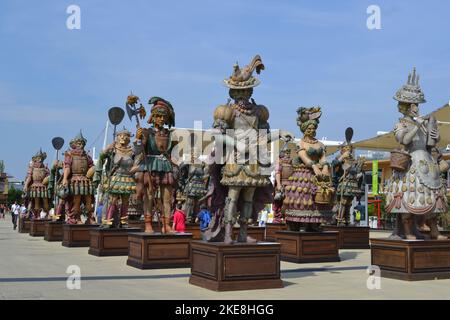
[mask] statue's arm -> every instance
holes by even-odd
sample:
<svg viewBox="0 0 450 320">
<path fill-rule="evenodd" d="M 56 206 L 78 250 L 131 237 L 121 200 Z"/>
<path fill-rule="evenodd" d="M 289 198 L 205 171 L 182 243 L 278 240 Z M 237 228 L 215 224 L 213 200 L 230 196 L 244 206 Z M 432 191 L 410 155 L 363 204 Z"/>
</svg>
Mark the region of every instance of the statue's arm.
<svg viewBox="0 0 450 320">
<path fill-rule="evenodd" d="M 406 124 L 404 124 L 400 122 L 401 123 L 398 123 L 394 129 L 394 134 L 396 139 L 399 143 L 403 145 L 407 145 L 411 143 L 413 139 L 416 135 L 418 130 L 419 130 L 419 126 L 406 126 Z"/>
</svg>

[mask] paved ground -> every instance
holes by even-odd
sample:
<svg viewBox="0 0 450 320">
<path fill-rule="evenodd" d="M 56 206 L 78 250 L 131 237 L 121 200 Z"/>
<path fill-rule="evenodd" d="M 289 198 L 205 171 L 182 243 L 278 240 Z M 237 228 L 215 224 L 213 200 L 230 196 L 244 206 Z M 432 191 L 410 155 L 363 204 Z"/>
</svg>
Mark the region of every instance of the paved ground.
<svg viewBox="0 0 450 320">
<path fill-rule="evenodd" d="M 42 237 L 34 238 L 26 234 L 20 234 L 13 230 L 9 217 L 5 220 L 0 220 L 0 299 L 185 299 L 345 299 L 450 299 L 450 280 L 442 280 L 411 282 L 387 279 L 381 279 L 381 290 L 369 290 L 366 284 L 368 275 L 365 270 L 370 263 L 370 250 L 341 250 L 340 254 L 342 261 L 338 263 L 307 264 L 281 263 L 282 277 L 285 287 L 280 289 L 227 292 L 214 292 L 188 284 L 190 269 L 139 270 L 126 265 L 126 257 L 97 257 L 87 254 L 88 248 L 68 248 L 61 246 L 61 242 L 46 242 Z M 81 290 L 70 290 L 66 288 L 67 268 L 72 264 L 81 267 Z M 385 237 L 387 233 L 373 232 L 371 237 Z"/>
</svg>

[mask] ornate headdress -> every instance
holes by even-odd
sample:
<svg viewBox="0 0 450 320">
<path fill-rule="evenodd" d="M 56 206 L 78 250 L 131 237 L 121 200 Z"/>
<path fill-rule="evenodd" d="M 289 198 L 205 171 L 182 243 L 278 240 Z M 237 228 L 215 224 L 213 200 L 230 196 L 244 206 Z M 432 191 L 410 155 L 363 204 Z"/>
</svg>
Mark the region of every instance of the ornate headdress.
<svg viewBox="0 0 450 320">
<path fill-rule="evenodd" d="M 251 63 L 242 69 L 241 70 L 237 62 L 233 67 L 234 70 L 232 75 L 227 79 L 224 80 L 225 85 L 229 88 L 234 89 L 246 89 L 255 87 L 260 84 L 260 81 L 256 78 L 252 76 L 254 70 L 259 75 L 261 71 L 265 69 L 265 67 L 260 56 L 256 55 L 251 62 Z"/>
<path fill-rule="evenodd" d="M 36 158 L 40 157 L 43 162 L 47 157 L 47 154 L 44 152 L 43 152 L 41 148 L 40 149 L 32 158 L 32 159 L 34 162 Z"/>
<path fill-rule="evenodd" d="M 414 67 L 412 75 L 411 72 L 408 77 L 408 82 L 404 85 L 398 90 L 393 98 L 399 102 L 408 103 L 418 104 L 426 102 L 424 95 L 420 87 L 419 82 L 419 75 L 416 75 L 416 70 Z"/>
<path fill-rule="evenodd" d="M 171 103 L 166 100 L 159 97 L 153 97 L 149 99 L 149 104 L 153 104 L 152 108 L 151 109 L 151 114 L 148 120 L 148 124 L 153 122 L 153 117 L 155 114 L 159 114 L 165 116 L 166 116 L 166 124 L 170 127 L 175 126 L 175 114 L 172 106 Z"/>
<path fill-rule="evenodd" d="M 85 146 L 87 142 L 87 140 L 83 137 L 81 129 L 80 131 L 70 142 L 70 146 L 71 146 L 75 143 L 79 141 L 80 141 L 84 144 L 82 145 Z"/>
<path fill-rule="evenodd" d="M 116 134 L 116 136 L 122 135 L 124 134 L 129 136 L 130 137 L 134 136 L 133 135 L 132 133 L 125 128 L 125 125 L 122 130 L 118 131 Z"/>
<path fill-rule="evenodd" d="M 300 130 L 304 133 L 308 127 L 309 125 L 313 124 L 317 127 L 320 121 L 321 120 L 319 120 L 322 114 L 321 109 L 321 107 L 317 106 L 318 107 L 307 108 L 303 107 L 299 107 L 297 110 L 298 117 L 297 118 L 297 124 L 300 128 Z"/>
</svg>

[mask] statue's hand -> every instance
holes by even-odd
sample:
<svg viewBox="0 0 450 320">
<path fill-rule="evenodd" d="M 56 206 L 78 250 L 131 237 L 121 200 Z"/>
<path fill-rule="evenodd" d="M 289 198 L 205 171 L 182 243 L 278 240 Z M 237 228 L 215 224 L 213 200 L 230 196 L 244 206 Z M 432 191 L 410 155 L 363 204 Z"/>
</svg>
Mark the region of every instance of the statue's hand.
<svg viewBox="0 0 450 320">
<path fill-rule="evenodd" d="M 438 133 L 437 129 L 432 129 L 430 132 L 430 137 L 433 139 L 438 139 Z"/>
<path fill-rule="evenodd" d="M 137 140 L 141 140 L 143 137 L 143 128 L 139 127 L 136 132 L 136 138 Z"/>
</svg>

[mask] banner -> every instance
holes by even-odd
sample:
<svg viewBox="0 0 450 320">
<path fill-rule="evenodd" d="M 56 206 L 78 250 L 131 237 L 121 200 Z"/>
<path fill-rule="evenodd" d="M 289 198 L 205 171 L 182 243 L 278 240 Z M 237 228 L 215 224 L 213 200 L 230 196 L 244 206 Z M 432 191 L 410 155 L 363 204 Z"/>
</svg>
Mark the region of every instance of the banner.
<svg viewBox="0 0 450 320">
<path fill-rule="evenodd" d="M 378 160 L 374 160 L 373 162 L 372 160 L 372 195 L 378 195 Z"/>
</svg>

